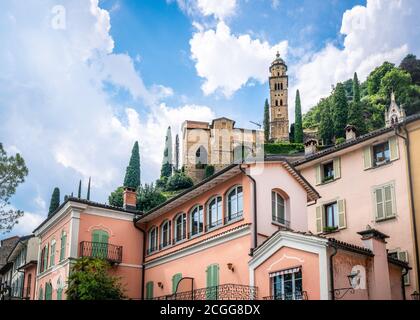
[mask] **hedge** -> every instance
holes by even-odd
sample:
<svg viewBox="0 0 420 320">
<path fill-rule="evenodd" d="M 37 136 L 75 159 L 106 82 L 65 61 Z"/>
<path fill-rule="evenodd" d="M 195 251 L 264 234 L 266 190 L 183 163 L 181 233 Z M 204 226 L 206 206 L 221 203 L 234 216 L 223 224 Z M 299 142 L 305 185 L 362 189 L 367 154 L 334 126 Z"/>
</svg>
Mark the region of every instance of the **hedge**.
<svg viewBox="0 0 420 320">
<path fill-rule="evenodd" d="M 300 143 L 288 143 L 285 142 L 281 143 L 268 143 L 264 144 L 264 148 L 265 154 L 292 154 L 305 151 L 304 150 L 304 144 Z"/>
</svg>

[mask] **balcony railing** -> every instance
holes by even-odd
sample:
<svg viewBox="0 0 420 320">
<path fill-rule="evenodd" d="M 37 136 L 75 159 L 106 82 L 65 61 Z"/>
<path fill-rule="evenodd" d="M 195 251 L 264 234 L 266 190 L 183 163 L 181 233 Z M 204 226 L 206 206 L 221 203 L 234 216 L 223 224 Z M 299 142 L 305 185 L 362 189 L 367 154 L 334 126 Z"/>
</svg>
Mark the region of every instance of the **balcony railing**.
<svg viewBox="0 0 420 320">
<path fill-rule="evenodd" d="M 265 300 L 308 300 L 307 292 L 305 291 L 301 291 L 303 292 L 298 292 L 287 294 L 278 294 L 273 296 L 269 296 L 262 298 Z"/>
<path fill-rule="evenodd" d="M 122 263 L 122 255 L 123 247 L 105 243 L 94 242 L 82 241 L 80 244 L 80 256 L 83 257 L 100 258 L 105 259 L 112 263 Z"/>
<path fill-rule="evenodd" d="M 153 300 L 253 300 L 257 299 L 257 287 L 248 286 L 244 285 L 230 284 L 224 284 L 222 285 L 198 289 L 191 291 L 177 293 L 170 295 L 162 296 L 154 298 Z"/>
<path fill-rule="evenodd" d="M 273 215 L 272 216 L 272 221 L 282 225 L 287 228 L 290 228 L 290 222 L 280 217 Z"/>
</svg>

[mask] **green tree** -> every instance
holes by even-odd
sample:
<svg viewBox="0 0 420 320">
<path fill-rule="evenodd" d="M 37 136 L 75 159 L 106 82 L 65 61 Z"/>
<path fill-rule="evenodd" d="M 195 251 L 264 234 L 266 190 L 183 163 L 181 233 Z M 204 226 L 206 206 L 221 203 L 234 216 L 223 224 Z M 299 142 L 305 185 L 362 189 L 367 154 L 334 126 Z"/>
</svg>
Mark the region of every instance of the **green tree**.
<svg viewBox="0 0 420 320">
<path fill-rule="evenodd" d="M 328 99 L 322 99 L 319 104 L 319 108 L 321 111 L 321 118 L 319 128 L 319 134 L 322 140 L 324 145 L 328 145 L 331 144 L 334 134 L 334 128 L 332 119 L 331 104 L 331 98 L 326 98 Z"/>
<path fill-rule="evenodd" d="M 413 84 L 420 85 L 420 59 L 416 59 L 418 58 L 416 56 L 412 54 L 408 54 L 402 61 L 399 67 L 401 69 L 409 73 L 411 76 Z"/>
<path fill-rule="evenodd" d="M 176 134 L 175 143 L 175 170 L 178 171 L 179 169 L 179 155 L 180 157 L 179 151 L 180 153 L 179 144 L 179 136 L 180 135 Z"/>
<path fill-rule="evenodd" d="M 334 91 L 333 96 L 333 101 L 332 116 L 334 127 L 334 134 L 335 138 L 344 137 L 345 135 L 345 128 L 347 124 L 348 109 L 348 105 L 345 91 L 344 87 L 342 83 L 338 83 Z"/>
<path fill-rule="evenodd" d="M 207 178 L 211 176 L 215 173 L 215 167 L 212 165 L 206 165 L 205 172 L 205 178 Z"/>
<path fill-rule="evenodd" d="M 91 177 L 89 177 L 88 185 L 87 194 L 87 198 L 85 199 L 90 200 L 90 196 L 91 182 Z"/>
<path fill-rule="evenodd" d="M 270 121 L 269 106 L 268 99 L 265 100 L 264 111 L 264 118 L 263 122 L 264 132 L 264 138 L 265 142 L 269 142 L 270 138 Z"/>
<path fill-rule="evenodd" d="M 385 62 L 383 64 L 375 69 L 370 74 L 367 79 L 367 87 L 368 95 L 374 95 L 378 93 L 381 87 L 381 81 L 384 76 L 396 66 L 393 63 Z"/>
<path fill-rule="evenodd" d="M 193 182 L 191 178 L 184 173 L 175 173 L 174 175 L 169 178 L 167 182 L 166 189 L 168 191 L 175 191 L 189 188 L 189 187 L 193 186 Z"/>
<path fill-rule="evenodd" d="M 137 141 L 136 141 L 133 146 L 130 160 L 126 170 L 126 173 L 124 181 L 124 186 L 136 189 L 140 186 L 141 181 L 140 180 L 140 161 L 139 146 Z"/>
<path fill-rule="evenodd" d="M 14 156 L 8 156 L 1 143 L 0 144 L 0 232 L 5 233 L 11 230 L 16 223 L 18 223 L 18 219 L 23 216 L 23 211 L 10 208 L 10 198 L 15 194 L 17 186 L 25 181 L 25 178 L 28 174 L 28 170 L 22 157 L 18 153 Z"/>
<path fill-rule="evenodd" d="M 84 257 L 77 259 L 71 270 L 68 280 L 68 288 L 66 292 L 68 300 L 119 300 L 125 298 L 123 289 L 120 282 L 120 278 L 110 275 L 111 267 L 109 263 L 106 260 L 97 258 L 93 259 Z"/>
<path fill-rule="evenodd" d="M 57 187 L 55 188 L 54 189 L 51 198 L 50 203 L 48 215 L 49 217 L 60 205 L 60 191 L 58 187 Z"/>
<path fill-rule="evenodd" d="M 299 90 L 298 89 L 296 93 L 295 106 L 295 115 L 294 136 L 294 142 L 297 143 L 302 143 L 303 141 L 303 137 L 302 116 L 300 95 L 300 94 Z"/>
<path fill-rule="evenodd" d="M 411 77 L 409 73 L 403 70 L 395 68 L 385 74 L 383 78 L 381 79 L 381 83 L 379 93 L 381 96 L 387 99 L 387 102 L 391 102 L 390 101 L 391 92 L 394 91 L 396 97 L 397 103 L 402 104 L 406 102 L 409 94 L 409 90 L 411 83 Z"/>
<path fill-rule="evenodd" d="M 353 84 L 353 97 L 352 101 L 349 105 L 348 116 L 348 124 L 355 126 L 359 134 L 364 134 L 366 131 L 365 124 L 362 107 L 360 89 L 360 84 L 356 73 L 354 73 L 354 78 L 352 82 Z"/>
<path fill-rule="evenodd" d="M 294 139 L 295 139 L 294 135 L 295 129 L 295 125 L 293 122 L 290 126 L 289 138 L 289 142 L 292 143 L 296 142 L 295 141 Z"/>
<path fill-rule="evenodd" d="M 78 197 L 80 200 L 81 196 L 81 180 L 79 180 L 78 193 Z"/>
<path fill-rule="evenodd" d="M 165 146 L 162 164 L 161 173 L 161 177 L 170 177 L 172 174 L 173 169 L 172 164 L 172 144 L 171 131 L 171 127 L 169 126 L 167 130 L 167 133 L 165 139 Z"/>
<path fill-rule="evenodd" d="M 159 188 L 155 187 L 152 182 L 152 184 L 145 184 L 145 186 L 144 187 L 140 187 L 137 191 L 137 209 L 143 212 L 146 212 L 166 201 L 166 198 Z"/>
<path fill-rule="evenodd" d="M 122 187 L 118 187 L 116 190 L 109 195 L 108 200 L 109 205 L 122 208 L 123 206 L 123 196 L 124 188 Z"/>
</svg>

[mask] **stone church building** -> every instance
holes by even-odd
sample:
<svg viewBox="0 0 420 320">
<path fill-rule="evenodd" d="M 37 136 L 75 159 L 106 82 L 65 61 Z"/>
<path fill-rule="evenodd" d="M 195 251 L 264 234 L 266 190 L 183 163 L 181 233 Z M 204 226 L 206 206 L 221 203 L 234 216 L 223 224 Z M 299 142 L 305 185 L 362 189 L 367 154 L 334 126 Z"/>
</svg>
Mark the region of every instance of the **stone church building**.
<svg viewBox="0 0 420 320">
<path fill-rule="evenodd" d="M 235 127 L 235 121 L 224 117 L 215 119 L 211 123 L 187 120 L 183 124 L 182 128 L 183 146 L 183 155 L 182 159 L 185 172 L 193 179 L 195 183 L 202 180 L 205 176 L 206 166 L 210 165 L 214 166 L 215 172 L 236 161 L 237 162 L 246 157 L 250 156 L 257 157 L 263 154 L 264 134 L 262 130 L 251 130 Z M 276 57 L 269 68 L 270 110 L 270 139 L 276 141 L 289 141 L 288 97 L 288 86 L 287 65 L 277 52 Z"/>
</svg>

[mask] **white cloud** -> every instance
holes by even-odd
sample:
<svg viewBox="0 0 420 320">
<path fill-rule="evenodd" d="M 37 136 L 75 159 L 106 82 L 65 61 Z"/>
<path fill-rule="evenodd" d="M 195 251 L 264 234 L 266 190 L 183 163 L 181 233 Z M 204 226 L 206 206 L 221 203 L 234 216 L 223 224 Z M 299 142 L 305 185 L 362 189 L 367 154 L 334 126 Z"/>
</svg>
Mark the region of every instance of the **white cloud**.
<svg viewBox="0 0 420 320">
<path fill-rule="evenodd" d="M 278 8 L 280 4 L 280 0 L 271 0 L 271 4 L 273 9 L 277 9 Z"/>
<path fill-rule="evenodd" d="M 25 212 L 23 216 L 18 221 L 13 230 L 14 235 L 15 234 L 21 235 L 27 235 L 32 234 L 33 230 L 37 228 L 36 227 L 40 225 L 45 218 L 45 215 L 37 213 L 27 212 Z"/>
<path fill-rule="evenodd" d="M 202 89 L 205 94 L 208 95 L 220 90 L 226 97 L 230 97 L 233 93 L 245 85 L 251 80 L 254 79 L 264 84 L 268 78 L 268 66 L 274 58 L 277 50 L 283 57 L 287 54 L 288 41 L 283 41 L 272 46 L 268 42 L 257 39 L 252 39 L 248 34 L 238 35 L 232 34 L 230 28 L 223 22 L 219 22 L 215 30 L 211 29 L 205 30 L 201 28 L 196 31 L 190 41 L 191 51 L 191 56 L 195 63 L 195 67 L 199 76 L 205 79 Z"/>
<path fill-rule="evenodd" d="M 237 4 L 236 0 L 197 0 L 197 5 L 200 10 L 204 16 L 214 15 L 217 19 L 223 19 L 234 14 Z"/>
<path fill-rule="evenodd" d="M 420 10 L 420 2 L 416 0 L 391 0 L 387 1 L 375 0 L 368 0 L 366 6 L 356 6 L 344 13 L 340 32 L 344 35 L 344 45 L 342 49 L 330 43 L 326 45 L 322 50 L 313 54 L 309 60 L 291 68 L 293 85 L 290 96 L 293 102 L 296 88 L 300 89 L 304 112 L 318 102 L 320 98 L 329 94 L 333 85 L 340 81 L 344 81 L 352 77 L 354 72 L 358 73 L 359 79 L 364 80 L 370 72 L 386 60 L 397 64 L 410 52 L 420 54 L 420 23 L 418 17 Z"/>
<path fill-rule="evenodd" d="M 172 89 L 159 84 L 145 85 L 130 55 L 113 53 L 114 41 L 109 33 L 111 25 L 108 12 L 98 7 L 98 1 L 73 0 L 62 1 L 66 12 L 66 30 L 51 29 L 51 9 L 56 3 L 52 0 L 41 2 L 33 0 L 23 1 L 2 1 L 0 16 L 0 86 L 0 117 L 2 121 L 0 136 L 5 146 L 10 146 L 8 150 L 19 150 L 27 163 L 30 173 L 13 200 L 15 206 L 29 212 L 21 222 L 17 232 L 27 231 L 22 228 L 39 222 L 38 216 L 45 216 L 46 205 L 44 199 L 49 199 L 54 186 L 60 186 L 62 196 L 77 190 L 78 179 L 82 179 L 85 187 L 88 177 L 92 176 L 92 199 L 104 202 L 111 190 L 122 183 L 125 168 L 128 162 L 131 148 L 135 140 L 139 141 L 141 149 L 143 183 L 158 178 L 163 148 L 165 131 L 168 125 L 178 128 L 185 115 L 193 119 L 208 120 L 214 116 L 211 110 L 204 106 L 188 106 L 170 107 L 161 103 L 163 99 L 174 95 Z M 137 108 L 114 102 L 115 91 L 120 89 L 129 92 Z"/>
</svg>

